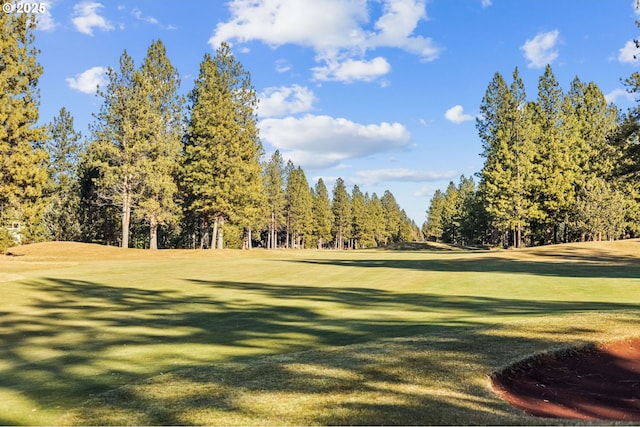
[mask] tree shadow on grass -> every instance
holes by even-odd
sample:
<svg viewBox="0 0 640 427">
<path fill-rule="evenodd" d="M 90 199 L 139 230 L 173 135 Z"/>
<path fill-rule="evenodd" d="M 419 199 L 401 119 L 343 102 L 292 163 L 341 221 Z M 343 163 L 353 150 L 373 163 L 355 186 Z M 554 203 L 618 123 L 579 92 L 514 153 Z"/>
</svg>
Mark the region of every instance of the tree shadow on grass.
<svg viewBox="0 0 640 427">
<path fill-rule="evenodd" d="M 492 256 L 468 257 L 456 259 L 417 259 L 413 260 L 401 259 L 372 258 L 368 259 L 317 259 L 277 260 L 277 262 L 289 262 L 321 265 L 366 268 L 389 268 L 444 272 L 488 272 L 517 273 L 558 277 L 605 278 L 640 278 L 640 260 L 636 257 L 608 257 L 575 255 L 573 259 L 563 256 L 557 261 L 508 259 Z"/>
<path fill-rule="evenodd" d="M 257 356 L 280 354 L 327 347 L 350 345 L 394 337 L 421 335 L 445 337 L 443 342 L 455 342 L 457 332 L 485 326 L 498 316 L 563 314 L 593 310 L 615 310 L 636 309 L 636 304 L 562 301 L 541 302 L 472 296 L 448 296 L 424 293 L 400 293 L 371 288 L 299 286 L 249 282 L 186 280 L 184 289 L 156 290 L 147 285 L 139 287 L 107 285 L 88 281 L 48 278 L 24 283 L 32 297 L 17 308 L 5 303 L 0 314 L 1 345 L 0 350 L 0 383 L 3 389 L 18 394 L 32 405 L 10 410 L 3 415 L 8 424 L 58 424 L 58 419 L 40 420 L 15 411 L 36 409 L 58 415 L 99 393 L 166 372 L 189 368 L 200 372 L 200 366 L 226 362 L 243 363 L 250 367 Z M 306 387 L 305 374 L 293 372 L 267 386 L 261 380 L 256 387 L 274 387 L 275 391 L 289 392 L 295 384 Z M 180 424 L 184 418 L 176 418 L 168 408 L 159 404 L 155 410 L 158 418 L 145 418 L 141 424 Z M 463 344 L 459 350 L 466 358 L 486 358 L 481 346 Z M 357 369 L 358 361 L 345 359 L 333 368 Z M 224 396 L 247 385 L 235 385 L 231 373 Z M 129 398 L 117 402 L 126 410 Z M 228 411 L 234 412 L 233 399 L 229 398 Z M 332 367 L 320 362 L 320 355 L 317 364 L 328 370 Z M 402 378 L 386 379 L 394 383 L 402 383 Z M 140 397 L 140 402 L 149 402 L 153 397 Z M 328 424 L 332 417 L 314 421 Z M 195 399 L 194 408 L 204 401 Z M 97 419 L 89 424 L 104 424 Z"/>
</svg>

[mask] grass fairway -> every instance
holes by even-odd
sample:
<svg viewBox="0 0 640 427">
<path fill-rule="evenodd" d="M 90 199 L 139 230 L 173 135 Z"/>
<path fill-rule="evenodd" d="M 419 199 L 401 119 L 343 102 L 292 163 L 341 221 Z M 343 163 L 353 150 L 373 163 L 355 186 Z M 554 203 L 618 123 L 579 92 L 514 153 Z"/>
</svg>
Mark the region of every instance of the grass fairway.
<svg viewBox="0 0 640 427">
<path fill-rule="evenodd" d="M 497 368 L 534 352 L 594 341 L 609 341 L 640 334 L 640 240 L 619 242 L 578 244 L 500 252 L 454 250 L 445 246 L 412 245 L 395 250 L 333 251 L 137 251 L 72 243 L 42 244 L 13 248 L 13 256 L 0 258 L 0 340 L 0 424 L 414 424 L 546 424 L 550 421 L 525 417 L 492 394 L 487 374 Z"/>
</svg>

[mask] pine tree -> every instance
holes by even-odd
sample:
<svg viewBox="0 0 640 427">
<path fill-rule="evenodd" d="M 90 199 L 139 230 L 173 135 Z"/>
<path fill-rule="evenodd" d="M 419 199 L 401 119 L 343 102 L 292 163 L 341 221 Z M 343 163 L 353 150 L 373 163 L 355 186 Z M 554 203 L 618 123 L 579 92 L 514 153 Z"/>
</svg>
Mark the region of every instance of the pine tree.
<svg viewBox="0 0 640 427">
<path fill-rule="evenodd" d="M 332 210 L 334 218 L 333 231 L 334 236 L 335 248 L 340 250 L 344 249 L 345 239 L 348 239 L 351 229 L 351 212 L 349 196 L 342 178 L 337 178 L 333 189 L 332 206 Z"/>
<path fill-rule="evenodd" d="M 290 247 L 295 248 L 304 248 L 304 241 L 311 236 L 313 224 L 312 201 L 312 197 L 306 177 L 301 167 L 297 167 L 296 169 L 292 170 L 287 179 L 286 196 L 286 203 L 289 222 L 291 244 Z"/>
<path fill-rule="evenodd" d="M 265 189 L 268 219 L 268 226 L 267 249 L 274 249 L 278 247 L 277 235 L 284 222 L 285 197 L 284 190 L 284 162 L 279 150 L 276 150 L 264 167 L 263 178 Z"/>
<path fill-rule="evenodd" d="M 544 223 L 546 240 L 556 243 L 565 238 L 561 235 L 561 227 L 566 224 L 568 213 L 575 200 L 575 165 L 572 161 L 573 134 L 567 132 L 572 128 L 564 123 L 567 118 L 562 112 L 563 95 L 549 64 L 539 80 L 538 95 L 533 114 L 533 122 L 537 128 L 535 144 L 538 150 L 535 164 L 538 168 L 537 175 L 540 179 L 539 189 L 537 193 L 539 206 L 544 213 Z"/>
<path fill-rule="evenodd" d="M 384 212 L 385 220 L 385 230 L 389 240 L 385 244 L 395 243 L 400 241 L 400 228 L 402 219 L 401 210 L 393 194 L 387 189 L 380 200 Z"/>
<path fill-rule="evenodd" d="M 68 241 L 80 239 L 81 234 L 81 227 L 79 215 L 80 211 L 80 194 L 78 172 L 78 164 L 83 148 L 81 140 L 81 133 L 74 130 L 73 118 L 69 112 L 63 107 L 50 125 L 49 130 L 50 137 L 45 146 L 49 156 L 49 175 L 52 182 L 49 203 L 44 214 L 44 221 L 50 238 L 57 241 L 64 240 Z"/>
<path fill-rule="evenodd" d="M 533 130 L 531 126 L 531 107 L 525 103 L 526 97 L 522 81 L 517 68 L 513 72 L 513 82 L 509 88 L 500 73 L 496 73 L 488 88 L 481 105 L 481 117 L 477 121 L 477 127 L 483 143 L 483 156 L 486 160 L 481 173 L 480 187 L 486 206 L 486 211 L 491 216 L 493 224 L 502 234 L 508 230 L 513 231 L 513 243 L 517 246 L 521 245 L 523 229 L 529 225 L 534 218 L 538 218 L 540 214 L 533 195 L 537 181 L 534 165 Z"/>
<path fill-rule="evenodd" d="M 371 226 L 373 228 L 374 246 L 381 246 L 386 244 L 389 238 L 386 229 L 386 224 L 385 213 L 381 202 L 376 193 L 373 193 L 367 205 L 367 210 L 370 216 Z"/>
<path fill-rule="evenodd" d="M 177 171 L 177 162 L 181 149 L 182 127 L 182 108 L 183 100 L 178 94 L 180 82 L 177 70 L 173 67 L 166 55 L 165 48 L 161 40 L 151 42 L 139 73 L 142 107 L 148 112 L 145 126 L 149 128 L 145 136 L 148 145 L 146 155 L 141 160 L 143 177 L 140 190 L 140 200 L 138 204 L 138 216 L 144 219 L 149 225 L 149 249 L 158 249 L 158 226 L 163 225 L 174 225 L 178 223 L 180 209 L 176 199 L 177 195 L 176 175 Z"/>
<path fill-rule="evenodd" d="M 358 186 L 354 185 L 351 195 L 351 215 L 352 221 L 351 225 L 352 233 L 352 241 L 350 245 L 353 249 L 357 249 L 360 247 L 365 247 L 369 245 L 373 239 L 369 234 L 367 224 L 367 215 L 366 204 L 364 195 L 360 190 Z"/>
<path fill-rule="evenodd" d="M 19 222 L 20 226 L 20 237 L 22 244 L 43 239 L 44 235 L 41 218 L 46 202 L 43 196 L 48 187 L 47 154 L 42 145 L 46 138 L 46 127 L 37 125 L 38 119 L 38 80 L 43 70 L 37 60 L 38 51 L 33 47 L 34 39 L 35 20 L 33 15 L 6 13 L 1 13 L 0 18 L 0 25 L 2 29 L 0 33 L 0 227 L 4 227 L 7 223 Z"/>
<path fill-rule="evenodd" d="M 148 150 L 146 137 L 149 130 L 145 125 L 148 112 L 144 103 L 137 73 L 132 59 L 125 50 L 121 56 L 119 72 L 110 67 L 107 72 L 109 82 L 106 88 L 98 90 L 98 95 L 103 98 L 103 103 L 92 127 L 93 140 L 88 151 L 92 156 L 85 168 L 97 171 L 99 175 L 94 180 L 99 201 L 118 207 L 120 211 L 121 233 L 120 245 L 124 248 L 129 247 L 129 236 L 132 211 L 137 204 L 145 174 L 143 161 Z"/>
<path fill-rule="evenodd" d="M 229 221 L 242 227 L 247 235 L 251 233 L 251 227 L 261 214 L 263 191 L 260 161 L 262 146 L 258 137 L 257 120 L 255 114 L 257 99 L 256 93 L 251 84 L 250 75 L 234 57 L 228 44 L 224 43 L 217 49 L 214 57 L 206 54 L 200 66 L 200 74 L 190 95 L 190 117 L 186 134 L 181 178 L 189 209 L 196 213 L 202 219 L 203 229 L 200 246 L 204 246 L 209 226 L 213 222 L 212 242 L 211 247 L 224 247 L 223 227 L 225 222 Z"/>
<path fill-rule="evenodd" d="M 437 242 L 442 240 L 444 231 L 443 217 L 446 200 L 445 196 L 440 189 L 437 189 L 432 198 L 427 212 L 427 220 L 423 228 L 424 228 L 425 237 L 429 240 L 435 241 Z"/>
<path fill-rule="evenodd" d="M 623 194 L 615 189 L 602 178 L 598 177 L 591 177 L 580 190 L 577 197 L 575 209 L 576 222 L 581 235 L 581 240 L 610 240 L 617 239 L 623 232 L 625 225 L 625 214 L 627 203 Z"/>
<path fill-rule="evenodd" d="M 332 237 L 331 231 L 334 218 L 331 208 L 331 203 L 327 189 L 322 178 L 319 178 L 315 186 L 313 193 L 313 234 L 316 238 L 317 248 L 322 249 L 325 242 L 330 241 Z"/>
</svg>

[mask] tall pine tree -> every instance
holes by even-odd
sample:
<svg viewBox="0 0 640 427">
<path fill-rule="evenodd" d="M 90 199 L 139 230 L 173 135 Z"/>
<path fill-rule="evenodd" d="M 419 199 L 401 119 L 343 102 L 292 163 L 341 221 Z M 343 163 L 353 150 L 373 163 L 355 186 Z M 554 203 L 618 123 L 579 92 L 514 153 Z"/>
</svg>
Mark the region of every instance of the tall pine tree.
<svg viewBox="0 0 640 427">
<path fill-rule="evenodd" d="M 484 166 L 481 172 L 480 190 L 485 202 L 485 207 L 495 227 L 502 233 L 511 230 L 513 235 L 512 241 L 515 246 L 521 246 L 523 229 L 528 226 L 533 219 L 540 216 L 533 194 L 536 178 L 534 163 L 533 132 L 530 125 L 531 116 L 529 106 L 525 105 L 526 97 L 522 81 L 517 68 L 514 71 L 512 85 L 508 87 L 504 79 L 499 73 L 495 74 L 481 103 L 481 118 L 477 119 L 477 126 L 483 145 Z"/>
<path fill-rule="evenodd" d="M 249 235 L 253 224 L 261 213 L 263 191 L 260 161 L 262 145 L 258 137 L 257 120 L 255 113 L 257 102 L 256 92 L 251 84 L 250 75 L 234 57 L 228 44 L 224 43 L 217 49 L 214 58 L 207 53 L 200 65 L 200 73 L 190 94 L 190 115 L 186 134 L 181 179 L 188 202 L 188 208 L 199 215 L 203 223 L 203 229 L 207 230 L 212 222 L 212 247 L 222 248 L 224 244 L 223 229 L 226 220 L 244 228 Z M 205 231 L 202 235 L 204 244 Z"/>
<path fill-rule="evenodd" d="M 19 224 L 15 237 L 25 243 L 44 239 L 44 230 L 42 226 L 41 216 L 47 203 L 43 195 L 48 186 L 47 153 L 42 147 L 46 137 L 45 127 L 37 125 L 39 115 L 38 106 L 39 93 L 37 88 L 38 80 L 43 70 L 37 60 L 38 51 L 33 47 L 34 41 L 35 20 L 33 15 L 13 13 L 1 13 L 0 18 L 0 116 L 0 226 L 4 229 L 6 225 Z"/>
<path fill-rule="evenodd" d="M 138 216 L 146 221 L 149 227 L 149 249 L 158 249 L 158 226 L 163 225 L 176 225 L 179 218 L 179 206 L 177 202 L 177 187 L 176 180 L 178 159 L 181 151 L 182 125 L 182 108 L 183 100 L 178 94 L 180 83 L 178 73 L 169 60 L 163 43 L 159 39 L 150 45 L 139 72 L 142 108 L 148 111 L 146 141 L 148 145 L 145 157 L 140 161 L 144 163 L 141 171 L 144 175 L 141 183 Z"/>
</svg>

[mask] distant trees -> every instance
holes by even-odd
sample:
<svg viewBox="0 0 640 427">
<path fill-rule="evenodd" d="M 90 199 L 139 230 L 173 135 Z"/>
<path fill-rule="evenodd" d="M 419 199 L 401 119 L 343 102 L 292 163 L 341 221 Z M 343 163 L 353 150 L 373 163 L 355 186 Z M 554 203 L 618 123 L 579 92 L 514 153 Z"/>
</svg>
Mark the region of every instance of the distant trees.
<svg viewBox="0 0 640 427">
<path fill-rule="evenodd" d="M 249 75 L 224 43 L 213 54 L 204 55 L 198 75 L 186 101 L 179 95 L 180 78 L 161 41 L 152 41 L 138 69 L 125 49 L 116 69 L 108 68 L 106 85 L 96 89 L 102 102 L 86 142 L 74 128 L 72 114 L 63 107 L 48 128 L 38 125 L 37 82 L 42 71 L 32 47 L 34 23 L 26 15 L 2 14 L 0 20 L 6 30 L 0 37 L 3 64 L 0 68 L 0 213 L 0 250 L 19 237 L 25 242 L 72 239 L 154 249 L 162 247 L 220 248 L 227 247 L 306 248 L 360 249 L 426 238 L 461 245 L 490 245 L 517 246 L 640 235 L 640 106 L 621 116 L 594 83 L 585 83 L 576 77 L 564 94 L 549 65 L 539 79 L 536 100 L 528 100 L 517 67 L 509 83 L 497 72 L 487 87 L 477 124 L 485 164 L 475 180 L 464 176 L 433 196 L 422 231 L 409 218 L 390 191 L 371 195 L 355 185 L 348 190 L 343 178 L 337 178 L 330 191 L 320 178 L 312 188 L 302 168 L 284 160 L 277 150 L 263 162 L 264 149 L 259 138 L 256 112 L 257 96 Z M 624 81 L 631 93 L 640 94 L 640 74 L 634 73 Z"/>
<path fill-rule="evenodd" d="M 350 197 L 342 179 L 337 179 L 331 199 L 322 178 L 311 188 L 303 170 L 290 161 L 286 164 L 277 150 L 262 164 L 263 147 L 259 139 L 255 111 L 257 99 L 249 74 L 233 56 L 228 45 L 222 44 L 213 55 L 205 54 L 200 66 L 200 72 L 188 97 L 186 115 L 178 91 L 180 82 L 177 70 L 171 64 L 161 41 L 152 41 L 139 69 L 125 50 L 121 56 L 119 70 L 108 69 L 108 84 L 97 91 L 103 102 L 91 128 L 91 137 L 85 149 L 79 141 L 80 135 L 73 130 L 73 119 L 64 108 L 52 125 L 48 147 L 52 161 L 50 172 L 52 187 L 50 201 L 51 238 L 77 238 L 130 247 L 190 247 L 211 248 L 238 247 L 251 248 L 254 243 L 269 248 L 335 247 L 340 249 L 380 245 L 414 237 L 411 224 L 388 191 L 383 199 L 385 208 L 375 194 L 370 198 L 355 186 Z M 52 211 L 62 212 L 59 201 L 66 197 L 77 203 L 73 234 Z M 393 217 L 392 227 L 386 222 Z"/>
<path fill-rule="evenodd" d="M 548 65 L 539 80 L 537 100 L 527 101 L 523 85 L 516 67 L 510 86 L 498 72 L 489 84 L 481 105 L 481 114 L 477 122 L 478 133 L 483 143 L 484 167 L 479 173 L 480 181 L 478 186 L 462 176 L 459 186 L 450 183 L 445 194 L 438 190 L 432 199 L 424 228 L 428 238 L 459 244 L 500 244 L 504 246 L 515 246 L 556 243 L 589 239 L 614 239 L 626 234 L 638 234 L 640 225 L 637 213 L 638 189 L 637 147 L 638 117 L 632 112 L 621 121 L 615 106 L 607 104 L 603 94 L 593 82 L 585 84 L 577 77 L 572 81 L 568 92 L 564 94 L 553 74 L 552 68 Z"/>
<path fill-rule="evenodd" d="M 319 178 L 312 193 L 313 197 L 313 230 L 312 234 L 316 239 L 316 244 L 318 249 L 322 249 L 327 241 L 332 240 L 332 225 L 334 219 L 329 196 L 327 188 L 322 178 Z"/>
<path fill-rule="evenodd" d="M 268 216 L 267 231 L 267 249 L 273 249 L 278 247 L 278 232 L 282 229 L 285 219 L 284 215 L 285 209 L 284 176 L 284 162 L 280 153 L 277 149 L 264 166 L 263 177 L 263 181 L 266 198 L 266 212 Z"/>
</svg>

